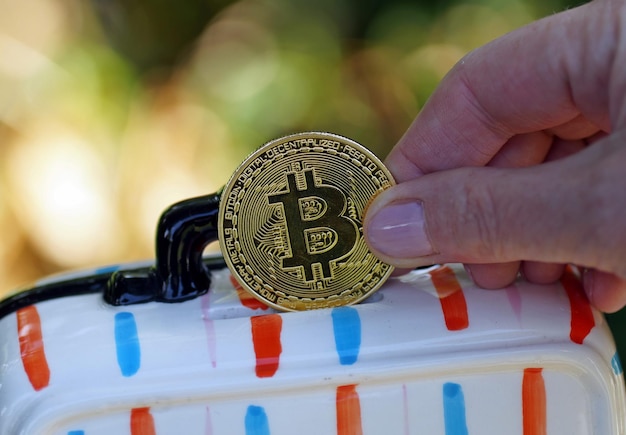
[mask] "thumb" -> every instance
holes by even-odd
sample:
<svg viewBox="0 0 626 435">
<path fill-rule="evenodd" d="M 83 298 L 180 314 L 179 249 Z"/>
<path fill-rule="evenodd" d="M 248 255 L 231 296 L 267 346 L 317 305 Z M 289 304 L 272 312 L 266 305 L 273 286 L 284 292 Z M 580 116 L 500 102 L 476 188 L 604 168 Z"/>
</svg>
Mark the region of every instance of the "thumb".
<svg viewBox="0 0 626 435">
<path fill-rule="evenodd" d="M 485 167 L 456 169 L 429 174 L 397 185 L 380 194 L 368 208 L 364 223 L 366 240 L 373 253 L 383 260 L 397 267 L 408 268 L 446 262 L 481 263 L 497 263 L 525 260 L 553 263 L 572 263 L 626 278 L 626 243 L 626 221 L 621 217 L 626 199 L 626 184 L 622 173 L 626 155 L 622 147 L 603 147 L 595 145 L 568 158 L 528 168 L 508 169 Z"/>
</svg>

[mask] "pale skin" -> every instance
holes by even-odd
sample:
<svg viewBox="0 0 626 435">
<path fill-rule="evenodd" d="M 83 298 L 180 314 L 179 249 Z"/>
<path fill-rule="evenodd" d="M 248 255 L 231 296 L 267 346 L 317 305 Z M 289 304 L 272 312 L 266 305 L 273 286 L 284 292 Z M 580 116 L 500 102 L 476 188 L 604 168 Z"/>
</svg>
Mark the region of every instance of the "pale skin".
<svg viewBox="0 0 626 435">
<path fill-rule="evenodd" d="M 521 273 L 525 279 L 540 284 L 558 281 L 566 263 L 578 266 L 583 273 L 583 286 L 593 306 L 610 313 L 626 306 L 626 0 L 596 0 L 582 6 L 534 22 L 469 53 L 445 77 L 385 162 L 399 184 L 378 195 L 368 209 L 364 224 L 367 243 L 379 258 L 397 267 L 406 268 L 446 262 L 463 262 L 476 284 L 486 288 L 506 287 Z"/>
</svg>

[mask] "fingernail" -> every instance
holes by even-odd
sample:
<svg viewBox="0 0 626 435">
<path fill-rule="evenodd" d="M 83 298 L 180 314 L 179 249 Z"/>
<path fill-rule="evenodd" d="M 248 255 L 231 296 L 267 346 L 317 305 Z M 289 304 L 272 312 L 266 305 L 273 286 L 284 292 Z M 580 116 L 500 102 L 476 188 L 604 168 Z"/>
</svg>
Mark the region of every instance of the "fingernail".
<svg viewBox="0 0 626 435">
<path fill-rule="evenodd" d="M 386 255 L 396 258 L 411 258 L 429 255 L 434 253 L 426 232 L 423 207 L 419 201 L 393 203 L 379 210 L 372 218 L 368 226 L 369 241 L 375 249 Z"/>
</svg>

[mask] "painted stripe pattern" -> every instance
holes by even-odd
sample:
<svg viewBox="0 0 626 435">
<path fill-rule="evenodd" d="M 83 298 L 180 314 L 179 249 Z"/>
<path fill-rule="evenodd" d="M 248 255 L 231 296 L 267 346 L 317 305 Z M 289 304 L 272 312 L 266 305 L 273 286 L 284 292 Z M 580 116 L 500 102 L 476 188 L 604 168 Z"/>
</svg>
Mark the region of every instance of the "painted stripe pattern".
<svg viewBox="0 0 626 435">
<path fill-rule="evenodd" d="M 547 417 L 546 392 L 542 368 L 532 367 L 524 369 L 521 383 L 523 435 L 547 435 Z M 359 384 L 339 385 L 335 391 L 336 435 L 363 435 L 363 424 L 360 397 L 358 391 Z M 455 382 L 442 383 L 442 404 L 445 435 L 469 435 L 465 397 L 462 385 Z M 271 435 L 271 422 L 264 407 L 255 403 L 247 406 L 243 420 L 246 435 Z M 155 420 L 149 407 L 133 408 L 130 413 L 130 435 L 157 435 Z M 404 416 L 404 434 L 411 433 L 409 425 L 409 409 L 406 385 L 402 385 Z M 205 435 L 212 435 L 213 431 L 209 407 L 207 405 L 205 420 Z M 87 435 L 83 430 L 70 430 L 66 435 Z"/>
<path fill-rule="evenodd" d="M 522 304 L 521 295 L 519 290 L 515 284 L 511 284 L 511 285 L 507 287 L 504 291 L 506 292 L 507 298 L 512 309 L 518 322 L 521 327 L 522 321 Z"/>
<path fill-rule="evenodd" d="M 570 338 L 574 343 L 581 344 L 594 327 L 595 322 L 592 310 L 579 278 L 574 272 L 571 267 L 568 266 L 561 279 L 561 282 L 569 299 L 571 311 L 571 323 Z"/>
<path fill-rule="evenodd" d="M 211 292 L 207 292 L 205 295 L 201 296 L 201 306 L 202 318 L 204 325 L 207 342 L 207 346 L 212 367 L 215 368 L 217 365 L 217 341 L 214 321 L 211 317 L 210 310 L 210 302 Z"/>
<path fill-rule="evenodd" d="M 130 423 L 131 435 L 156 435 L 154 419 L 148 407 L 142 408 L 135 408 L 131 410 Z"/>
<path fill-rule="evenodd" d="M 337 429 L 337 435 L 363 435 L 362 424 L 360 399 L 356 389 L 357 385 L 346 385 L 337 387 L 336 394 L 336 407 Z"/>
<path fill-rule="evenodd" d="M 623 374 L 623 370 L 620 358 L 618 353 L 616 352 L 612 358 L 611 363 L 611 365 L 616 376 L 617 375 L 618 376 Z"/>
<path fill-rule="evenodd" d="M 244 289 L 239 282 L 235 279 L 233 275 L 229 275 L 229 280 L 231 284 L 236 291 L 239 299 L 242 305 L 250 309 L 255 310 L 261 309 L 262 310 L 267 310 L 269 307 L 261 301 L 252 296 L 249 292 Z"/>
<path fill-rule="evenodd" d="M 45 353 L 41 319 L 35 305 L 16 311 L 19 348 L 24 370 L 34 390 L 39 391 L 49 386 L 51 375 Z M 250 317 L 250 328 L 255 360 L 255 373 L 258 378 L 272 378 L 279 370 L 283 347 L 281 341 L 283 318 L 281 314 L 264 314 Z M 521 391 L 523 435 L 546 435 L 547 425 L 546 390 L 543 369 L 532 367 L 523 371 Z M 445 266 L 429 272 L 438 297 L 447 330 L 459 331 L 469 327 L 468 307 L 463 290 L 453 270 Z M 345 366 L 358 364 L 362 341 L 362 319 L 356 307 L 338 307 L 328 311 L 339 364 Z M 138 326 L 133 312 L 123 311 L 115 313 L 113 320 L 117 362 L 122 377 L 133 377 L 141 368 L 141 350 Z M 569 301 L 571 311 L 570 340 L 581 345 L 596 325 L 593 313 L 578 276 L 569 268 L 560 280 Z M 362 435 L 361 401 L 357 384 L 337 386 L 335 393 L 337 435 Z M 458 382 L 445 382 L 441 387 L 445 435 L 468 435 L 464 388 Z M 257 404 L 247 406 L 243 419 L 246 435 L 270 435 L 271 422 L 264 407 Z M 150 407 L 130 409 L 130 435 L 156 435 L 155 421 Z M 214 322 L 210 317 L 210 292 L 199 299 L 212 368 L 217 366 L 217 342 Z M 521 296 L 517 288 L 513 285 L 505 291 L 516 318 L 521 322 Z M 410 433 L 410 418 L 407 385 L 402 385 L 402 414 L 405 435 Z M 249 300 L 239 295 L 241 305 L 254 310 L 265 310 L 269 307 L 255 299 Z M 616 352 L 610 362 L 615 376 L 624 374 Z M 205 435 L 213 434 L 210 410 L 206 406 Z M 85 435 L 84 430 L 68 430 L 67 435 Z M 239 285 L 230 278 L 234 287 Z"/>
<path fill-rule="evenodd" d="M 270 435 L 269 421 L 264 408 L 260 406 L 250 405 L 247 409 L 244 422 L 246 435 Z"/>
<path fill-rule="evenodd" d="M 448 435 L 468 435 L 464 394 L 460 384 L 448 382 L 443 385 L 443 404 L 444 412 L 445 434 Z"/>
<path fill-rule="evenodd" d="M 213 426 L 210 409 L 208 405 L 206 408 L 205 417 L 205 428 L 204 435 L 213 435 Z"/>
<path fill-rule="evenodd" d="M 438 295 L 446 326 L 449 331 L 458 331 L 468 328 L 469 324 L 469 319 L 466 300 L 462 289 L 453 270 L 446 265 L 429 272 Z"/>
<path fill-rule="evenodd" d="M 121 372 L 123 376 L 128 377 L 135 375 L 140 367 L 141 355 L 136 322 L 133 314 L 129 312 L 120 312 L 115 315 L 115 322 L 114 331 L 117 355 L 117 361 Z"/>
<path fill-rule="evenodd" d="M 43 389 L 49 385 L 50 377 L 50 371 L 45 353 L 40 316 L 36 307 L 32 305 L 19 310 L 16 312 L 18 336 L 21 359 L 28 378 L 34 390 L 39 391 Z"/>
<path fill-rule="evenodd" d="M 357 362 L 361 344 L 361 321 L 358 311 L 352 307 L 347 306 L 333 309 L 331 314 L 333 323 L 333 328 L 335 344 L 339 359 L 341 365 L 351 365 Z"/>
<path fill-rule="evenodd" d="M 410 430 L 410 422 L 409 418 L 410 414 L 409 407 L 407 387 L 405 383 L 402 386 L 402 395 L 403 409 L 404 431 L 404 435 L 409 435 L 411 431 Z"/>
<path fill-rule="evenodd" d="M 545 385 L 541 368 L 528 368 L 524 370 L 522 389 L 522 405 L 523 427 L 523 435 L 546 435 L 547 427 L 547 415 Z"/>
<path fill-rule="evenodd" d="M 280 340 L 282 327 L 282 317 L 278 314 L 271 314 L 267 315 L 250 317 L 252 334 L 252 338 L 256 361 L 255 372 L 258 378 L 273 377 L 279 367 L 280 355 L 282 352 L 282 345 Z"/>
</svg>

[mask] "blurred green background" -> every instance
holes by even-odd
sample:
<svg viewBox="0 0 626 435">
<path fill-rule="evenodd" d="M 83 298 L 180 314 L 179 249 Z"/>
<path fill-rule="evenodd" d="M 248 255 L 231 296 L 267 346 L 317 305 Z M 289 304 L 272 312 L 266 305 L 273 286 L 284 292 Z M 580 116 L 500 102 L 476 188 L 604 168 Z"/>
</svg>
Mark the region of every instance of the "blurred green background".
<svg viewBox="0 0 626 435">
<path fill-rule="evenodd" d="M 317 0 L 187 0 L 181 3 L 170 0 L 22 0 L 0 0 L 0 231 L 0 296 L 47 274 L 63 270 L 152 258 L 154 225 L 163 208 L 182 199 L 216 191 L 249 152 L 269 140 L 288 133 L 310 130 L 330 131 L 353 138 L 384 158 L 445 73 L 468 51 L 533 20 L 582 3 L 578 0 Z M 626 326 L 625 311 L 609 317 L 615 328 Z M 626 335 L 616 334 L 621 349 L 626 349 Z"/>
<path fill-rule="evenodd" d="M 466 52 L 532 20 L 576 5 L 568 0 L 448 0 L 444 1 L 358 0 L 187 0 L 181 3 L 168 0 L 28 0 L 20 1 L 0 0 L 0 151 L 0 295 L 44 275 L 64 270 L 153 257 L 153 230 L 160 212 L 172 202 L 217 190 L 249 152 L 269 140 L 288 133 L 310 130 L 330 131 L 353 138 L 383 158 L 409 124 L 440 79 Z"/>
</svg>

